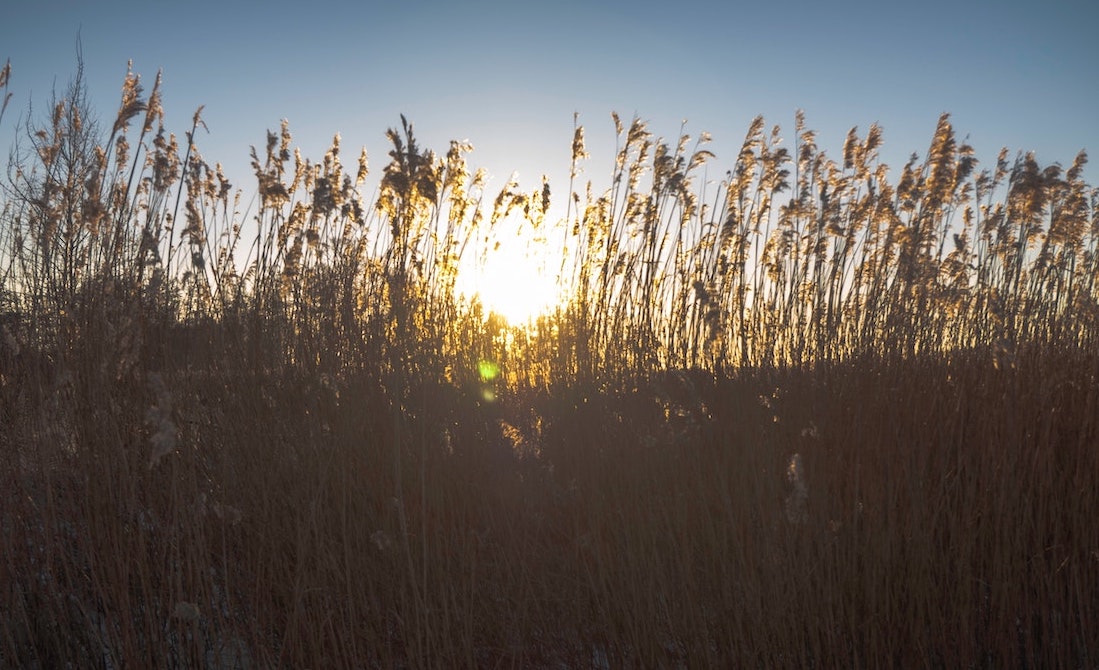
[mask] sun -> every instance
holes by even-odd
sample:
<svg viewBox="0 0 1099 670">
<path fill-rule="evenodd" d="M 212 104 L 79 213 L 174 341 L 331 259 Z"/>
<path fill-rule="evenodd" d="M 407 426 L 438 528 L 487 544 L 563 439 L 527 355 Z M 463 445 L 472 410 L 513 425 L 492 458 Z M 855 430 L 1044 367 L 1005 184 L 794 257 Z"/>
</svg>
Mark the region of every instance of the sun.
<svg viewBox="0 0 1099 670">
<path fill-rule="evenodd" d="M 560 259 L 549 253 L 545 242 L 526 240 L 518 235 L 499 240 L 484 256 L 483 261 L 462 269 L 459 278 L 459 290 L 468 297 L 478 296 L 487 313 L 492 312 L 504 317 L 510 325 L 526 325 L 539 316 L 553 311 L 563 300 L 559 281 Z"/>
</svg>

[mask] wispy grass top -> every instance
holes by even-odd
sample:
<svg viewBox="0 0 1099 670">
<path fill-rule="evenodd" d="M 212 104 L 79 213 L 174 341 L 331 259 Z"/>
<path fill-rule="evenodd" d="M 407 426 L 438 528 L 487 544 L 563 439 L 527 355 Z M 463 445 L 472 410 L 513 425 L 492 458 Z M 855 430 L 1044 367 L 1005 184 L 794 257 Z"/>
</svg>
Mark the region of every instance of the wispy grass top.
<svg viewBox="0 0 1099 670">
<path fill-rule="evenodd" d="M 122 294 L 171 322 L 256 315 L 273 329 L 287 361 L 316 361 L 315 332 L 346 361 L 395 350 L 436 371 L 487 353 L 470 351 L 469 331 L 487 328 L 479 305 L 455 289 L 460 268 L 491 253 L 498 222 L 516 218 L 563 250 L 559 282 L 566 300 L 535 326 L 484 341 L 549 376 L 606 375 L 619 378 L 662 367 L 736 368 L 743 366 L 802 365 L 869 354 L 910 356 L 984 347 L 1010 352 L 1031 344 L 1095 343 L 1097 322 L 1097 190 L 1082 180 L 1085 152 L 1067 165 L 1039 165 L 1032 154 L 1001 151 L 995 165 L 982 166 L 942 114 L 927 151 L 893 172 L 878 159 L 882 129 L 851 130 L 837 158 L 822 151 L 800 112 L 789 137 L 760 117 L 752 121 L 738 153 L 725 165 L 707 149 L 708 135 L 655 138 L 639 118 L 627 124 L 612 114 L 618 142 L 606 189 L 579 180 L 587 157 L 583 126 L 576 125 L 569 182 L 563 194 L 547 181 L 530 191 L 511 181 L 497 194 L 486 193 L 484 173 L 468 168 L 469 144 L 455 141 L 442 156 L 420 146 L 408 120 L 385 133 L 392 147 L 373 196 L 363 196 L 369 167 L 363 150 L 353 174 L 343 169 L 339 136 L 319 162 L 301 156 L 286 124 L 251 155 L 255 187 L 237 191 L 219 166 L 207 163 L 196 142 L 202 108 L 180 138 L 165 128 L 159 75 L 147 96 L 136 73 L 127 74 L 116 118 L 102 128 L 91 119 L 80 71 L 66 93 L 54 100 L 46 117 L 28 122 L 4 187 L 0 248 L 2 309 L 38 326 L 37 344 L 55 346 L 80 312 Z M 549 220 L 551 196 L 566 200 L 563 219 Z M 725 167 L 718 185 L 701 183 L 699 172 Z"/>
</svg>

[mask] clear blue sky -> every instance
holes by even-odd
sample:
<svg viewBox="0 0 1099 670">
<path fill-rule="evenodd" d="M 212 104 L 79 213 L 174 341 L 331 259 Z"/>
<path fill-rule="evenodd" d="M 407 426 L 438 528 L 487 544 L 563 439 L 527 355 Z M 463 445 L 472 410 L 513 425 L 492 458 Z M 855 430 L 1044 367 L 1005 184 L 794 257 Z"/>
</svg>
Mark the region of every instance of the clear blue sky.
<svg viewBox="0 0 1099 670">
<path fill-rule="evenodd" d="M 655 135 L 675 138 L 684 118 L 689 132 L 710 131 L 718 157 L 710 174 L 718 179 L 731 164 L 751 118 L 758 113 L 783 126 L 789 144 L 795 110 L 803 108 L 821 146 L 837 158 L 847 129 L 879 122 L 886 132 L 882 156 L 896 175 L 909 153 L 925 151 L 940 112 L 951 111 L 957 132 L 973 144 L 986 167 L 1001 147 L 1035 151 L 1040 162 L 1068 164 L 1082 147 L 1099 155 L 1099 38 L 1099 2 L 1082 0 L 877 3 L 792 0 L 751 4 L 689 0 L 670 2 L 432 2 L 256 2 L 194 0 L 180 3 L 40 0 L 8 4 L 0 12 L 0 61 L 11 58 L 13 102 L 0 128 L 0 151 L 5 149 L 30 101 L 44 112 L 53 86 L 61 92 L 74 71 L 78 35 L 93 99 L 105 124 L 113 117 L 128 58 L 150 87 L 158 69 L 163 69 L 167 126 L 181 136 L 199 104 L 211 133 L 198 136 L 204 158 L 224 163 L 234 184 L 251 186 L 246 147 L 263 144 L 266 130 L 286 118 L 306 157 L 320 159 L 333 133 L 342 132 L 347 164 L 366 146 L 375 178 L 387 160 L 384 133 L 403 113 L 414 123 L 424 145 L 443 153 L 450 139 L 468 139 L 476 148 L 471 164 L 489 169 L 497 188 L 516 169 L 524 186 L 533 189 L 548 172 L 558 193 L 564 191 L 574 111 L 587 128 L 592 156 L 585 176 L 604 180 L 613 146 L 610 112 L 647 119 Z M 1094 185 L 1099 169 L 1094 164 L 1085 173 Z"/>
</svg>

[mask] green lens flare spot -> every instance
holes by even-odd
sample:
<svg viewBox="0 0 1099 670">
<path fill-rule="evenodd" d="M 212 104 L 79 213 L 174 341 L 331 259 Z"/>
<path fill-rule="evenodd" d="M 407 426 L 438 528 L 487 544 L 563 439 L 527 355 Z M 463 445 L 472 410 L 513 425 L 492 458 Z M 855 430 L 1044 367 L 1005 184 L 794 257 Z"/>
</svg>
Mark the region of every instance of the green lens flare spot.
<svg viewBox="0 0 1099 670">
<path fill-rule="evenodd" d="M 485 360 L 478 361 L 478 371 L 482 382 L 486 382 L 491 381 L 499 375 L 499 366 L 491 361 Z"/>
</svg>

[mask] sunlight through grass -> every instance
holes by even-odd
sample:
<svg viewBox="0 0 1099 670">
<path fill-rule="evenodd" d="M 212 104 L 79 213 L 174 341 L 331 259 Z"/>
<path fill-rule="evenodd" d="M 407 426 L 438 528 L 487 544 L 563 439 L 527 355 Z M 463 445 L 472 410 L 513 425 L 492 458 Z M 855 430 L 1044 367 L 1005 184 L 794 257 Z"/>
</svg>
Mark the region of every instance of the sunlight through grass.
<svg viewBox="0 0 1099 670">
<path fill-rule="evenodd" d="M 618 150 L 606 184 L 578 183 L 586 153 L 582 126 L 574 129 L 571 183 L 551 200 L 548 182 L 486 192 L 486 173 L 466 166 L 471 144 L 453 141 L 443 157 L 420 145 L 407 118 L 385 133 L 392 146 L 372 201 L 363 196 L 367 155 L 345 172 L 338 137 L 316 164 L 295 150 L 287 121 L 252 153 L 256 196 L 250 209 L 194 143 L 200 113 L 182 136 L 164 130 L 159 78 L 148 95 L 131 71 L 113 125 L 97 127 L 79 76 L 45 118 L 19 124 L 32 150 L 13 158 L 0 193 L 0 480 L 5 548 L 0 575 L 0 667 L 883 667 L 1093 667 L 1099 655 L 1099 383 L 1099 191 L 1083 180 L 1086 153 L 1064 167 L 1004 153 L 984 170 L 943 114 L 926 154 L 893 173 L 877 158 L 881 129 L 852 130 L 838 160 L 824 154 L 800 114 L 788 139 L 757 117 L 719 185 L 705 185 L 708 137 L 663 140 L 614 116 Z"/>
<path fill-rule="evenodd" d="M 560 254 L 553 254 L 544 240 L 531 239 L 530 227 L 512 226 L 513 234 L 502 238 L 491 249 L 486 251 L 483 263 L 471 264 L 459 270 L 457 290 L 467 298 L 478 297 L 486 312 L 493 312 L 503 317 L 512 325 L 524 325 L 541 315 L 550 313 L 565 300 L 557 274 L 561 264 Z"/>
</svg>

